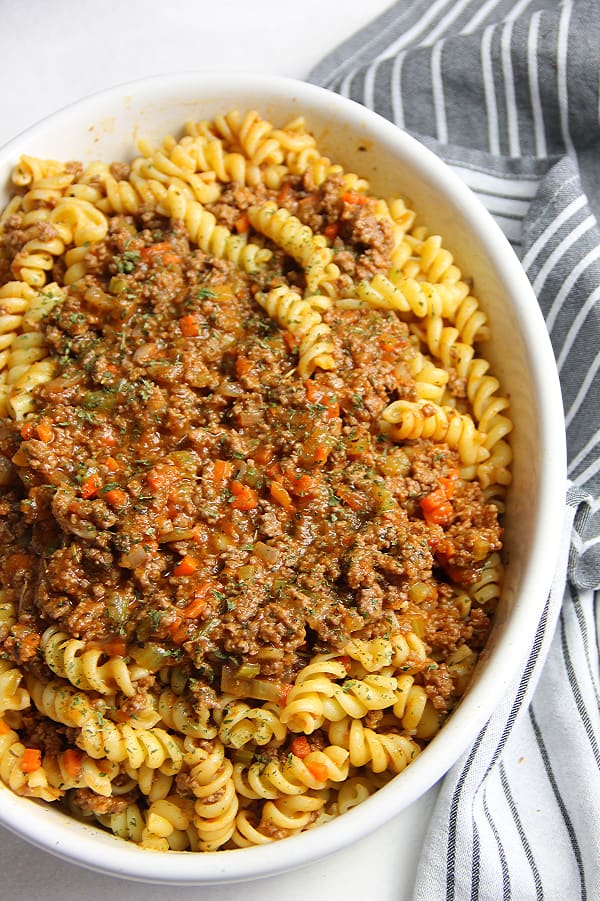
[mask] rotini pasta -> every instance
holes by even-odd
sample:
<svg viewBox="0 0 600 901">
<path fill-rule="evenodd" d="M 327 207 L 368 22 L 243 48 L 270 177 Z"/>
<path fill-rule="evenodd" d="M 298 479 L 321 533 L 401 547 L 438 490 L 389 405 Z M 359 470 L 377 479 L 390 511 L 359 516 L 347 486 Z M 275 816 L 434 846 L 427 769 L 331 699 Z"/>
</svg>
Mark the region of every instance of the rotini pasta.
<svg viewBox="0 0 600 901">
<path fill-rule="evenodd" d="M 467 274 L 401 195 L 375 196 L 367 179 L 326 156 L 301 117 L 276 125 L 254 110 L 229 110 L 156 141 L 141 137 L 131 160 L 76 163 L 22 156 L 13 173 L 14 195 L 0 214 L 0 242 L 4 279 L 0 284 L 0 485 L 6 539 L 0 546 L 0 780 L 16 794 L 58 804 L 70 815 L 151 851 L 210 853 L 272 842 L 319 826 L 350 810 L 404 771 L 439 730 L 468 686 L 502 592 L 501 514 L 511 477 L 510 404 L 481 349 L 492 329 Z"/>
</svg>

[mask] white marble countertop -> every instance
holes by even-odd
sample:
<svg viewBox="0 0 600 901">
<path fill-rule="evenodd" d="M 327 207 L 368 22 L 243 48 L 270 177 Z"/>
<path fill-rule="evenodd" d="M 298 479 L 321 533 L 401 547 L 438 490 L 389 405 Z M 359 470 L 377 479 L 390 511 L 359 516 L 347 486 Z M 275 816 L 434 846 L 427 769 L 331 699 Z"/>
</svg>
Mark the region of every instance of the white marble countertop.
<svg viewBox="0 0 600 901">
<path fill-rule="evenodd" d="M 391 0 L 302 0 L 256 0 L 252 4 L 239 0 L 224 0 L 210 4 L 202 0 L 175 0 L 169 4 L 155 0 L 105 0 L 102 4 L 89 0 L 54 0 L 50 4 L 34 0 L 0 0 L 0 146 L 45 115 L 90 93 L 129 80 L 162 73 L 196 70 L 239 70 L 303 78 L 327 52 L 387 7 Z M 411 896 L 419 853 L 435 790 L 375 833 L 349 848 L 300 871 L 253 883 L 198 888 L 166 887 L 134 883 L 89 872 L 46 854 L 0 828 L 0 866 L 3 901 L 29 901 L 40 896 L 46 901 L 97 901 L 110 897 L 118 901 L 150 901 L 166 897 L 174 901 L 200 898 L 210 901 L 233 901 L 243 895 L 245 901 L 280 899 L 299 901 L 317 897 L 337 901 L 403 901 Z"/>
</svg>

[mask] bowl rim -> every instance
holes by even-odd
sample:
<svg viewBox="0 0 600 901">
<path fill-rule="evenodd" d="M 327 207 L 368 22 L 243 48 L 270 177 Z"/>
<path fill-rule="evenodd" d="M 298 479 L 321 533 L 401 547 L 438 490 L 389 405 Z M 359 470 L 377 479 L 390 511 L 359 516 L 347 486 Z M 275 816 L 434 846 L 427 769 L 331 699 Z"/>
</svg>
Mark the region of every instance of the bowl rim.
<svg viewBox="0 0 600 901">
<path fill-rule="evenodd" d="M 242 94 L 265 92 L 265 103 L 300 95 L 299 109 L 323 106 L 354 127 L 376 132 L 375 140 L 403 155 L 447 196 L 470 227 L 479 234 L 486 259 L 502 274 L 513 312 L 518 312 L 520 333 L 531 359 L 532 387 L 539 405 L 540 447 L 548 449 L 540 475 L 540 499 L 531 554 L 523 569 L 518 603 L 491 657 L 504 655 L 509 662 L 500 676 L 491 666 L 483 671 L 441 731 L 442 741 L 435 737 L 422 754 L 398 777 L 354 809 L 319 828 L 264 846 L 209 853 L 153 852 L 77 823 L 60 812 L 37 806 L 41 814 L 30 818 L 26 813 L 35 810 L 30 799 L 18 798 L 1 785 L 0 823 L 21 838 L 62 859 L 94 871 L 142 882 L 184 885 L 228 883 L 274 875 L 304 866 L 357 841 L 400 813 L 434 785 L 463 754 L 489 718 L 529 652 L 533 638 L 532 621 L 539 621 L 553 577 L 546 561 L 558 558 L 566 483 L 566 451 L 561 392 L 553 351 L 537 299 L 517 256 L 496 222 L 458 175 L 427 146 L 385 118 L 362 105 L 329 90 L 295 78 L 234 71 L 189 70 L 126 81 L 75 100 L 28 127 L 0 147 L 0 165 L 6 163 L 22 144 L 43 135 L 45 130 L 68 122 L 78 110 L 119 101 L 126 95 L 140 96 L 150 92 L 231 90 L 237 87 Z M 401 778 L 401 801 L 395 798 Z M 463 720 L 470 724 L 465 736 Z"/>
</svg>

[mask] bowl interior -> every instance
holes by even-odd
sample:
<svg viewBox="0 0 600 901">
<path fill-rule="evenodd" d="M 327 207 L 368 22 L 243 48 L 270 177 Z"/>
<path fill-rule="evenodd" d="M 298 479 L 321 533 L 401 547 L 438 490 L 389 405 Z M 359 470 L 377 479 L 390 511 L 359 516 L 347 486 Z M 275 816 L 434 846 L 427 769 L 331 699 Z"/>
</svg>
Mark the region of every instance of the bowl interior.
<svg viewBox="0 0 600 901">
<path fill-rule="evenodd" d="M 163 854 L 142 850 L 0 788 L 0 822 L 38 846 L 87 867 L 140 880 L 173 883 L 233 881 L 271 874 L 304 864 L 359 838 L 389 819 L 431 787 L 468 746 L 491 713 L 528 650 L 553 575 L 545 561 L 555 559 L 562 520 L 565 474 L 564 433 L 560 393 L 553 355 L 536 299 L 510 246 L 489 215 L 456 176 L 428 150 L 384 120 L 352 102 L 316 87 L 288 79 L 223 73 L 195 74 L 147 79 L 96 95 L 41 122 L 0 150 L 0 207 L 6 202 L 10 174 L 21 153 L 48 158 L 90 160 L 130 160 L 136 155 L 135 140 L 142 136 L 157 144 L 167 133 L 177 136 L 186 120 L 209 118 L 232 108 L 255 109 L 277 125 L 303 114 L 321 149 L 331 159 L 369 179 L 373 194 L 385 197 L 401 194 L 432 233 L 439 233 L 465 275 L 473 278 L 473 292 L 489 317 L 492 336 L 485 353 L 511 402 L 514 481 L 508 496 L 505 526 L 506 584 L 493 632 L 470 689 L 442 731 L 406 771 L 358 808 L 326 826 L 269 846 L 211 854 Z"/>
</svg>

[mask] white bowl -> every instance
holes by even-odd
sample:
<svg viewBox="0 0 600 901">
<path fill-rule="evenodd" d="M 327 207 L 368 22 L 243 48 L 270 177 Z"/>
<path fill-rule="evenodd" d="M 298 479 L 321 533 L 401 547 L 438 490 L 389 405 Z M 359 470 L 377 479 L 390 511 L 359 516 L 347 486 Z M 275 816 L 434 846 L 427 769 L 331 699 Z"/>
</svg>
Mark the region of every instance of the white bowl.
<svg viewBox="0 0 600 901">
<path fill-rule="evenodd" d="M 370 179 L 374 194 L 405 196 L 431 231 L 441 234 L 463 272 L 474 277 L 475 292 L 489 318 L 493 338 L 485 352 L 510 399 L 513 422 L 514 480 L 509 493 L 505 523 L 506 584 L 491 637 L 467 694 L 436 738 L 404 772 L 360 806 L 332 822 L 284 841 L 248 849 L 211 853 L 161 853 L 142 849 L 70 818 L 58 810 L 16 796 L 0 785 L 0 823 L 22 838 L 73 863 L 113 875 L 154 883 L 201 884 L 241 881 L 274 874 L 307 864 L 367 835 L 427 792 L 476 738 L 529 651 L 550 584 L 560 536 L 566 473 L 561 395 L 553 354 L 538 304 L 514 252 L 486 210 L 451 170 L 425 147 L 382 118 L 351 101 L 309 84 L 284 78 L 222 73 L 193 73 L 146 79 L 98 93 L 54 114 L 0 149 L 0 206 L 6 202 L 10 172 L 22 153 L 56 159 L 129 159 L 135 155 L 134 139 L 142 135 L 154 141 L 179 130 L 185 120 L 207 118 L 232 108 L 255 109 L 278 125 L 302 113 L 322 150 L 334 160 Z"/>
</svg>

